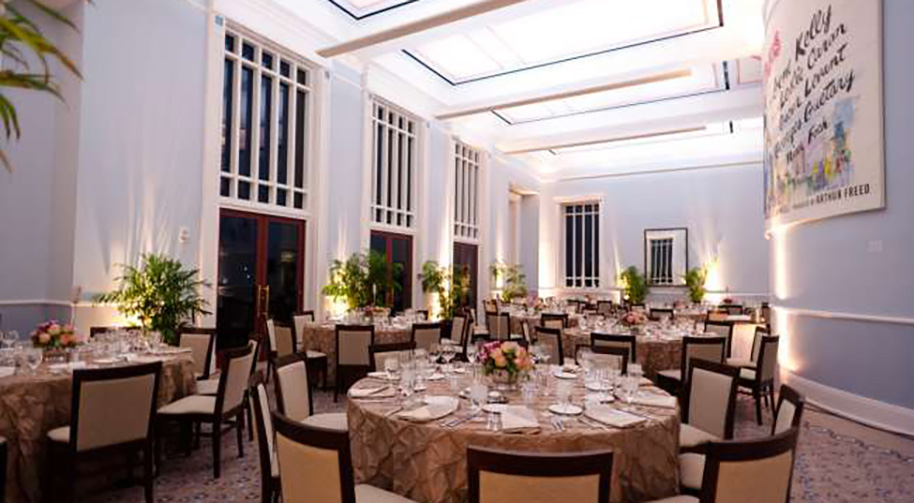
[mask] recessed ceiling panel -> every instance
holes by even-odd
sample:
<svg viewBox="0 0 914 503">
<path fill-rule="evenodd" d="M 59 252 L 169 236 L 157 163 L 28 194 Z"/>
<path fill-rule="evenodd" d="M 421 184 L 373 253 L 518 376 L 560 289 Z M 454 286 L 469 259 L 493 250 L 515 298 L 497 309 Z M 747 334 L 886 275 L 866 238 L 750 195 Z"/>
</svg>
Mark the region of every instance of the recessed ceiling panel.
<svg viewBox="0 0 914 503">
<path fill-rule="evenodd" d="M 639 135 L 635 138 L 627 139 L 609 139 L 603 142 L 589 142 L 584 145 L 577 145 L 550 149 L 551 153 L 558 156 L 593 153 L 614 149 L 631 147 L 643 145 L 654 145 L 660 143 L 688 140 L 698 138 L 728 134 L 732 132 L 730 122 L 709 124 L 701 127 L 689 128 L 685 130 L 662 131 L 654 134 Z"/>
<path fill-rule="evenodd" d="M 720 26 L 719 6 L 717 0 L 575 0 L 561 6 L 431 42 L 409 50 L 408 54 L 454 85 L 539 66 L 664 39 Z"/>
<path fill-rule="evenodd" d="M 377 14 L 420 1 L 421 0 L 327 0 L 354 18 L 358 20 Z"/>
</svg>

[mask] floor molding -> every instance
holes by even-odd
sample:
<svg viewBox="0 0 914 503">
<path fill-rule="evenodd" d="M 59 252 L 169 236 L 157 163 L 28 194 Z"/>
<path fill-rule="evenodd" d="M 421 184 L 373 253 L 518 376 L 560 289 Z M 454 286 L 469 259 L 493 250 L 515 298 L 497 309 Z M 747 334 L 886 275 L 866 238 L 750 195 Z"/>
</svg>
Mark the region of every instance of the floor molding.
<svg viewBox="0 0 914 503">
<path fill-rule="evenodd" d="M 824 385 L 794 374 L 782 367 L 780 373 L 781 382 L 789 385 L 805 395 L 808 402 L 824 410 L 838 415 L 867 426 L 891 432 L 910 436 L 914 436 L 914 410 L 865 397 Z"/>
</svg>

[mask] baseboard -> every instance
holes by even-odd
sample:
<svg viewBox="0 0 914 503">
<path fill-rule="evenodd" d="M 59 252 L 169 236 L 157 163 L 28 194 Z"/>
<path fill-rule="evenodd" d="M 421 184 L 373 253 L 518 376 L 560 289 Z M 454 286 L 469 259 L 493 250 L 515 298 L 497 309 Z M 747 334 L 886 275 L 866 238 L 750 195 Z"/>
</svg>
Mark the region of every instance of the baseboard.
<svg viewBox="0 0 914 503">
<path fill-rule="evenodd" d="M 790 372 L 782 367 L 780 374 L 781 382 L 789 385 L 805 395 L 808 403 L 856 422 L 879 429 L 910 436 L 914 436 L 914 410 L 865 397 L 827 386 L 804 378 Z"/>
</svg>

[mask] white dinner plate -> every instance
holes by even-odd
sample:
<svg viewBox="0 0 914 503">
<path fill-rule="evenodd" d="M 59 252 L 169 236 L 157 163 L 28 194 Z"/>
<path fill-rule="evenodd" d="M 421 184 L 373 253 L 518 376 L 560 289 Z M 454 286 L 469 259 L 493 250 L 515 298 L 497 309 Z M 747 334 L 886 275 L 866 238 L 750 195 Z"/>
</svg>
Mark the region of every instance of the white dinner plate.
<svg viewBox="0 0 914 503">
<path fill-rule="evenodd" d="M 565 415 L 578 415 L 583 412 L 583 408 L 579 406 L 572 404 L 554 404 L 549 406 L 548 410 L 556 414 Z"/>
<path fill-rule="evenodd" d="M 562 371 L 558 371 L 553 374 L 555 378 L 564 379 L 568 379 L 570 380 L 577 379 L 578 375 L 574 373 L 566 372 Z"/>
</svg>

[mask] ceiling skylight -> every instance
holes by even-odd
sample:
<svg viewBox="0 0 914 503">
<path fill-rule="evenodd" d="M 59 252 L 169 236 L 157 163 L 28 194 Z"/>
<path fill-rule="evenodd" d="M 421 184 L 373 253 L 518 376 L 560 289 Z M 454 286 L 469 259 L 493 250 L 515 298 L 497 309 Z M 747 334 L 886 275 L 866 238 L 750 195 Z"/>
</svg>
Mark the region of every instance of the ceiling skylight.
<svg viewBox="0 0 914 503">
<path fill-rule="evenodd" d="M 546 102 L 496 110 L 496 114 L 511 124 L 517 124 L 637 104 L 641 104 L 671 98 L 688 96 L 722 89 L 724 80 L 721 65 L 708 65 L 693 68 L 690 76 L 639 85 Z"/>
<path fill-rule="evenodd" d="M 558 147 L 550 149 L 552 153 L 558 156 L 574 154 L 581 154 L 619 148 L 686 140 L 704 137 L 727 134 L 731 132 L 731 126 L 729 122 L 723 122 L 696 127 L 665 131 L 619 138 L 613 138 L 597 142 L 587 142 L 587 144 Z"/>
<path fill-rule="evenodd" d="M 420 1 L 421 0 L 328 0 L 332 3 L 356 19 L 360 19 L 398 7 Z"/>
<path fill-rule="evenodd" d="M 577 0 L 562 6 L 477 29 L 469 32 L 429 42 L 410 50 L 409 54 L 452 83 L 456 84 L 540 65 L 693 32 L 719 26 L 718 3 L 712 0 Z"/>
</svg>

